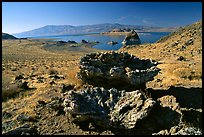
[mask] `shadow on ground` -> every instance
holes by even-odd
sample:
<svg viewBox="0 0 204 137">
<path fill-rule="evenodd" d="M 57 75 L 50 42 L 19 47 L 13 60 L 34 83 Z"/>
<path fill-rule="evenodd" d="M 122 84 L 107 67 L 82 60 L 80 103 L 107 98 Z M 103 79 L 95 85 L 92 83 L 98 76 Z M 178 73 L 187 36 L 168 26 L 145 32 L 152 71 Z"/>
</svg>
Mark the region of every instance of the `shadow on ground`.
<svg viewBox="0 0 204 137">
<path fill-rule="evenodd" d="M 158 97 L 159 98 L 166 95 L 173 95 L 175 97 L 181 108 L 193 108 L 195 109 L 202 108 L 202 88 L 193 88 L 177 87 L 172 86 L 167 90 L 159 90 L 147 89 L 151 94 L 151 96 L 155 101 Z"/>
<path fill-rule="evenodd" d="M 165 90 L 161 90 L 147 89 L 148 92 L 150 92 L 152 98 L 157 102 L 150 112 L 148 117 L 138 122 L 134 128 L 126 130 L 122 129 L 115 128 L 108 129 L 113 133 L 116 135 L 151 135 L 165 129 L 169 130 L 174 126 L 178 126 L 183 122 L 190 126 L 192 126 L 197 127 L 202 129 L 202 111 L 200 112 L 196 110 L 198 109 L 202 109 L 202 88 L 195 88 L 175 87 L 170 87 L 169 89 Z M 175 111 L 168 107 L 162 107 L 157 100 L 157 99 L 167 95 L 172 95 L 176 98 L 176 102 L 179 103 L 179 106 L 186 109 L 182 110 L 181 109 L 182 115 L 176 111 Z M 88 125 L 82 124 L 80 126 L 82 130 L 89 130 Z M 95 130 L 99 132 L 100 132 L 104 131 L 98 127 L 96 127 L 92 130 Z"/>
</svg>

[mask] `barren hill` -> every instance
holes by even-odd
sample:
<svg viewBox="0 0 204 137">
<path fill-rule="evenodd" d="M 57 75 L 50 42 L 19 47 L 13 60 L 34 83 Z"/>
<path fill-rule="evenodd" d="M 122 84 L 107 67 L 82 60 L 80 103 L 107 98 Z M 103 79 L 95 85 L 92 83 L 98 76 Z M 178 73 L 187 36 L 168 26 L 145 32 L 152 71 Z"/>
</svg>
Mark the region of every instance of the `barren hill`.
<svg viewBox="0 0 204 137">
<path fill-rule="evenodd" d="M 148 44 L 137 46 L 130 46 L 122 48 L 121 51 L 127 51 L 137 56 L 144 58 L 151 58 L 161 62 L 160 66 L 163 71 L 158 77 L 158 81 L 155 87 L 159 88 L 172 85 L 198 86 L 201 86 L 202 82 L 201 77 L 202 79 L 202 20 L 195 23 L 178 29 L 177 31 L 173 32 L 167 36 L 162 38 L 153 44 Z"/>
<path fill-rule="evenodd" d="M 18 39 L 12 35 L 5 33 L 2 32 L 2 39 Z"/>
</svg>

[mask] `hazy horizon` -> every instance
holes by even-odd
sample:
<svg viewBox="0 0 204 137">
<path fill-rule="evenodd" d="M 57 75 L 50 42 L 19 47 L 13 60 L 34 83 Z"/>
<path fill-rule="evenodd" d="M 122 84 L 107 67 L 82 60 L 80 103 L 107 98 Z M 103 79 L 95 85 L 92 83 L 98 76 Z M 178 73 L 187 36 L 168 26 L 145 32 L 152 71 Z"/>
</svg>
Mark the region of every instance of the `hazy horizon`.
<svg viewBox="0 0 204 137">
<path fill-rule="evenodd" d="M 2 2 L 2 32 L 11 34 L 18 33 L 35 29 L 48 25 L 66 25 L 79 26 L 99 24 L 110 23 L 112 24 L 117 23 L 127 25 L 140 25 L 144 26 L 165 27 L 175 27 L 187 25 L 202 19 L 202 2 Z"/>
</svg>

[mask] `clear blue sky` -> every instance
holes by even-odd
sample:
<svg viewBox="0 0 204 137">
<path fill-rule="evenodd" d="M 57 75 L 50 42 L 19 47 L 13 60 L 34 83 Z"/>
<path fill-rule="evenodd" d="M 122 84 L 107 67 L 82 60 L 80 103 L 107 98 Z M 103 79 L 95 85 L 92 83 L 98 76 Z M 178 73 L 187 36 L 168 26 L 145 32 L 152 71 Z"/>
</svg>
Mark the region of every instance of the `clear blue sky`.
<svg viewBox="0 0 204 137">
<path fill-rule="evenodd" d="M 187 25 L 202 19 L 202 2 L 2 2 L 2 31 L 6 33 L 16 33 L 30 30 L 42 27 L 46 25 L 72 25 L 76 26 L 81 25 L 87 25 L 105 23 L 116 23 L 134 25 L 158 26 L 161 27 L 170 27 Z"/>
</svg>

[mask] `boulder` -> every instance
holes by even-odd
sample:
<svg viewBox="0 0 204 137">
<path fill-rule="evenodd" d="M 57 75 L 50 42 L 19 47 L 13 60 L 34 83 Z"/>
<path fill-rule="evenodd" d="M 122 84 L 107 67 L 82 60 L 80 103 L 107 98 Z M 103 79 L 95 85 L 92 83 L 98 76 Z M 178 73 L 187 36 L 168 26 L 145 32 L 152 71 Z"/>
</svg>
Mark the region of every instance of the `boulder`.
<svg viewBox="0 0 204 137">
<path fill-rule="evenodd" d="M 167 130 L 162 130 L 157 133 L 153 133 L 152 135 L 202 135 L 202 131 L 198 128 L 194 127 L 186 127 L 182 125 L 178 126 L 173 126 L 169 131 Z"/>
<path fill-rule="evenodd" d="M 85 40 L 82 40 L 81 42 L 87 44 L 85 43 L 89 43 Z"/>
<path fill-rule="evenodd" d="M 39 134 L 37 133 L 37 129 L 36 129 L 32 127 L 29 126 L 31 125 L 25 124 L 24 125 L 11 130 L 4 133 L 1 135 L 35 135 Z"/>
<path fill-rule="evenodd" d="M 57 41 L 57 44 L 65 44 L 67 42 L 65 41 Z"/>
<path fill-rule="evenodd" d="M 87 88 L 82 90 L 76 91 L 73 90 L 69 91 L 65 97 L 63 104 L 65 112 L 72 115 L 74 119 L 74 122 L 85 122 L 90 121 L 96 124 L 101 127 L 114 127 L 124 129 L 130 129 L 134 128 L 137 122 L 142 120 L 147 117 L 150 111 L 156 102 L 150 98 L 146 98 L 141 91 L 137 90 L 129 92 L 126 92 L 123 90 L 120 91 L 114 88 L 109 89 L 105 89 L 102 87 L 95 87 L 93 88 Z"/>
<path fill-rule="evenodd" d="M 153 80 L 153 77 L 157 75 L 160 70 L 156 66 L 157 64 L 158 63 L 150 59 L 140 59 L 136 57 L 133 55 L 131 55 L 126 52 L 116 53 L 118 52 L 110 51 L 112 52 L 93 53 L 87 54 L 83 57 L 81 58 L 80 63 L 80 72 L 77 74 L 79 78 L 88 83 L 94 86 L 96 86 L 108 88 L 112 88 L 112 87 L 123 90 L 123 89 L 131 91 L 132 90 L 139 89 L 144 86 L 147 81 Z"/>
<path fill-rule="evenodd" d="M 141 44 L 140 38 L 139 37 L 137 33 L 133 30 L 130 31 L 130 32 L 125 38 L 122 42 L 122 44 L 127 45 Z"/>
<path fill-rule="evenodd" d="M 77 42 L 68 40 L 67 43 L 72 44 L 77 44 Z"/>
<path fill-rule="evenodd" d="M 174 111 L 175 111 L 181 114 L 182 113 L 180 109 L 179 103 L 177 102 L 175 97 L 172 95 L 167 95 L 162 97 L 157 99 L 157 100 L 160 104 L 162 107 L 168 107 Z"/>
</svg>

